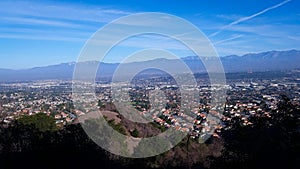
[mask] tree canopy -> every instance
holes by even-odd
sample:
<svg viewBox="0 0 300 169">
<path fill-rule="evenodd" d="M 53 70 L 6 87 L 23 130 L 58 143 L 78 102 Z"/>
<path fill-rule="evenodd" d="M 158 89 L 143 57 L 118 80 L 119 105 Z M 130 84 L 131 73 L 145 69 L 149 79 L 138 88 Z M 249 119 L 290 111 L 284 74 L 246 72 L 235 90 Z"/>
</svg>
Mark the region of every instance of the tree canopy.
<svg viewBox="0 0 300 169">
<path fill-rule="evenodd" d="M 18 123 L 25 125 L 32 125 L 37 129 L 43 132 L 46 131 L 53 131 L 57 130 L 57 127 L 55 123 L 55 119 L 54 118 L 43 113 L 37 113 L 39 114 L 31 115 L 32 116 L 25 115 L 18 119 L 17 122 Z"/>
</svg>

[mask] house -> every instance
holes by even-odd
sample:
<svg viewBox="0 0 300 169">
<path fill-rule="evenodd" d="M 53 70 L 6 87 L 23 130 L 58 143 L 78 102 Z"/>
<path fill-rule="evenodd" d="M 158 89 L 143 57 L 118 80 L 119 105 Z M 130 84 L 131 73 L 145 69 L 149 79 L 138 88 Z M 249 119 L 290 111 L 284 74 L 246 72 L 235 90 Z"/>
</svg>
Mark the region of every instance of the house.
<svg viewBox="0 0 300 169">
<path fill-rule="evenodd" d="M 54 118 L 57 119 L 61 119 L 62 115 L 61 117 L 61 114 L 56 114 Z"/>
<path fill-rule="evenodd" d="M 67 118 L 69 115 L 67 113 L 61 112 L 62 119 L 63 118 Z"/>
</svg>

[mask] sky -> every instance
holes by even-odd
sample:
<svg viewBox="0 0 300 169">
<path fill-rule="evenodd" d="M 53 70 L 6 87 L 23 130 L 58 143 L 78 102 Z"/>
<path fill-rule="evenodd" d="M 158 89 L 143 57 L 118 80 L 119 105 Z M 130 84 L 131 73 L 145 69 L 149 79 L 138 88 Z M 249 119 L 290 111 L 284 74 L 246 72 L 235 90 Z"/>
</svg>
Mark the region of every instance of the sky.
<svg viewBox="0 0 300 169">
<path fill-rule="evenodd" d="M 236 55 L 242 55 L 248 53 L 254 53 L 275 50 L 286 50 L 295 49 L 300 50 L 300 2 L 297 0 L 274 0 L 270 1 L 254 0 L 228 0 L 224 1 L 214 0 L 163 0 L 153 0 L 149 1 L 135 0 L 114 1 L 104 0 L 84 0 L 80 1 L 70 0 L 62 0 L 58 1 L 48 0 L 24 0 L 20 1 L 12 0 L 0 0 L 0 68 L 17 69 L 21 69 L 76 61 L 80 53 L 86 42 L 93 34 L 104 26 L 121 17 L 137 13 L 150 12 L 157 12 L 170 14 L 184 19 L 193 24 L 206 35 L 217 52 L 219 56 Z M 153 48 L 158 48 L 172 52 L 181 57 L 189 56 L 195 54 L 173 39 L 156 35 L 142 35 L 137 37 L 132 37 L 116 46 L 107 56 L 104 61 L 113 63 L 121 61 L 123 57 L 142 49 Z"/>
</svg>

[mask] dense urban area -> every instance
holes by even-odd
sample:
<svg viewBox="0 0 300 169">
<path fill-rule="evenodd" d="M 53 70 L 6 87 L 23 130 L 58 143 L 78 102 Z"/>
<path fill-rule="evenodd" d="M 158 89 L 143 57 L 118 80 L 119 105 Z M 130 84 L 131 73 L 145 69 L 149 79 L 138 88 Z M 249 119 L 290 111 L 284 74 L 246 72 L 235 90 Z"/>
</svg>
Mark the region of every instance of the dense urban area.
<svg viewBox="0 0 300 169">
<path fill-rule="evenodd" d="M 245 78 L 243 79 L 229 79 L 226 85 L 213 90 L 218 90 L 222 89 L 227 91 L 226 102 L 217 108 L 210 105 L 211 95 L 211 88 L 207 79 L 198 79 L 199 83 L 197 90 L 199 94 L 199 107 L 194 107 L 188 112 L 184 113 L 180 110 L 181 104 L 180 90 L 172 77 L 154 77 L 147 79 L 142 78 L 136 79 L 134 84 L 129 87 L 125 84 L 123 88 L 128 88 L 131 104 L 144 115 L 151 114 L 153 121 L 158 124 L 167 128 L 172 127 L 180 130 L 192 132 L 193 138 L 198 137 L 207 132 L 215 131 L 214 136 L 218 137 L 217 133 L 223 128 L 226 129 L 231 128 L 230 122 L 233 117 L 238 117 L 243 121 L 243 125 L 250 125 L 253 123 L 249 119 L 254 116 L 258 117 L 262 116 L 271 118 L 270 112 L 276 110 L 277 106 L 283 95 L 292 100 L 292 104 L 299 107 L 300 101 L 300 85 L 299 87 L 300 78 L 297 72 L 288 72 L 286 77 L 280 77 L 276 79 Z M 1 91 L 0 96 L 1 100 L 0 105 L 1 117 L 1 121 L 3 125 L 11 123 L 14 120 L 26 115 L 33 115 L 39 113 L 43 113 L 54 118 L 55 122 L 58 127 L 74 123 L 78 123 L 78 117 L 83 116 L 89 112 L 84 107 L 76 109 L 72 103 L 72 82 L 61 80 L 49 80 L 45 81 L 24 82 L 2 83 L 0 85 Z M 114 102 L 111 96 L 111 91 L 112 85 L 122 86 L 122 84 L 97 83 L 95 86 L 98 99 L 98 104 L 96 106 L 100 109 Z M 149 91 L 155 91 L 160 90 L 164 92 L 164 97 L 160 98 L 157 94 L 154 103 L 161 103 L 154 110 L 150 108 Z M 207 115 L 216 116 L 222 121 L 218 124 L 212 125 L 213 121 L 207 121 Z M 216 128 L 209 128 L 213 126 Z"/>
<path fill-rule="evenodd" d="M 130 125 L 130 122 L 123 117 L 121 112 L 114 104 L 115 102 L 112 96 L 112 86 L 116 85 L 127 91 L 130 97 L 130 105 L 139 111 L 139 115 L 150 117 L 153 130 L 158 129 L 162 132 L 169 128 L 173 128 L 180 131 L 188 133 L 188 137 L 192 139 L 193 144 L 199 144 L 208 139 L 221 140 L 223 132 L 236 128 L 237 123 L 242 127 L 250 128 L 258 123 L 260 118 L 268 121 L 263 125 L 271 126 L 275 124 L 272 121 L 280 110 L 281 103 L 288 102 L 289 106 L 292 106 L 294 111 L 299 112 L 300 106 L 300 71 L 295 70 L 284 72 L 246 73 L 235 73 L 227 74 L 227 84 L 215 88 L 210 86 L 208 76 L 203 74 L 195 75 L 199 86 L 196 87 L 197 97 L 197 106 L 193 107 L 196 103 L 185 102 L 180 90 L 173 78 L 169 76 L 141 76 L 133 80 L 130 86 L 126 85 L 122 86 L 122 83 L 114 83 L 104 82 L 100 80 L 95 84 L 95 89 L 97 100 L 92 103 L 84 101 L 78 106 L 74 106 L 72 99 L 72 81 L 64 80 L 51 80 L 37 81 L 0 83 L 0 109 L 1 125 L 3 129 L 8 128 L 16 124 L 15 120 L 25 124 L 32 123 L 28 119 L 38 115 L 47 116 L 55 122 L 55 126 L 51 126 L 53 130 L 60 130 L 79 123 L 81 117 L 85 117 L 90 111 L 87 107 L 92 106 L 96 107 L 103 115 L 110 125 L 123 134 L 135 137 L 144 137 L 153 135 L 158 133 L 148 131 L 137 125 Z M 220 90 L 226 91 L 223 104 L 211 105 L 212 92 Z M 49 126 L 42 124 L 34 127 L 40 128 L 43 132 L 50 130 Z M 299 114 L 287 114 L 299 122 L 300 118 Z M 153 93 L 158 91 L 163 92 L 162 96 L 158 94 L 151 100 Z M 188 110 L 181 110 L 182 104 L 191 109 Z M 221 155 L 211 155 L 217 157 Z M 150 104 L 152 102 L 158 105 Z"/>
</svg>

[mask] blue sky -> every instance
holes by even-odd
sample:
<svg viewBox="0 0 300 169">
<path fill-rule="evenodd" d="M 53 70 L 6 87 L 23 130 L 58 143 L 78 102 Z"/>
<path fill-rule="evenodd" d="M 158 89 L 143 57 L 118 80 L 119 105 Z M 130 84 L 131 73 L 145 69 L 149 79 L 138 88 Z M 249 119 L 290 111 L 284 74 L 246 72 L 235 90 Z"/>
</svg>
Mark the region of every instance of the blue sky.
<svg viewBox="0 0 300 169">
<path fill-rule="evenodd" d="M 149 1 L 133 0 L 118 1 L 98 0 L 88 0 L 76 1 L 72 0 L 50 1 L 38 0 L 32 1 L 26 0 L 22 1 L 8 0 L 1 0 L 0 3 L 0 68 L 8 68 L 17 69 L 56 64 L 64 62 L 76 61 L 81 50 L 86 41 L 99 29 L 106 24 L 120 17 L 140 12 L 159 12 L 168 13 L 185 19 L 197 26 L 210 40 L 215 47 L 220 56 L 230 55 L 235 54 L 240 55 L 251 52 L 259 52 L 273 50 L 279 50 L 300 49 L 300 2 L 297 0 L 274 0 L 270 1 L 254 0 L 246 0 L 242 1 L 232 0 L 223 1 L 215 0 L 163 0 L 153 0 Z M 109 55 L 105 61 L 110 62 L 116 62 L 120 60 L 120 55 L 127 55 L 139 49 L 152 47 L 156 48 L 160 47 L 166 50 L 169 50 L 181 57 L 192 55 L 191 52 L 181 47 L 177 42 L 161 37 L 142 36 L 133 38 L 115 48 Z"/>
</svg>

